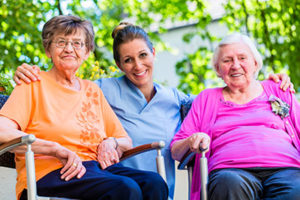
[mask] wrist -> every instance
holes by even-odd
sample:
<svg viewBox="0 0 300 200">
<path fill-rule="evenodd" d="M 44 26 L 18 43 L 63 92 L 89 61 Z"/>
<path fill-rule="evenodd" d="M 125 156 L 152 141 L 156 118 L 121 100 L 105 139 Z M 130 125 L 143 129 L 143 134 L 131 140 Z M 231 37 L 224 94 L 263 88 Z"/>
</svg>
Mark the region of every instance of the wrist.
<svg viewBox="0 0 300 200">
<path fill-rule="evenodd" d="M 119 144 L 116 138 L 114 137 L 108 137 L 107 139 L 106 137 L 106 141 L 108 139 L 113 140 L 115 144 L 114 148 L 117 150 L 119 146 Z"/>
<path fill-rule="evenodd" d="M 114 140 L 116 145 L 115 146 L 116 151 L 117 150 L 119 146 L 119 144 L 116 138 L 114 136 L 113 138 Z"/>
</svg>

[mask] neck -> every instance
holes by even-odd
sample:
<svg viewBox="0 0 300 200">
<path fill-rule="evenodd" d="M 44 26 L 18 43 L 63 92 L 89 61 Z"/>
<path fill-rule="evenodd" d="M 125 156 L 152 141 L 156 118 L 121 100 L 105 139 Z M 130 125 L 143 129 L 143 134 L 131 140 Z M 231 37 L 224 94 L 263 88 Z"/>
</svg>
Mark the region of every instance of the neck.
<svg viewBox="0 0 300 200">
<path fill-rule="evenodd" d="M 244 104 L 249 102 L 260 95 L 262 93 L 263 89 L 263 88 L 259 82 L 260 81 L 254 80 L 248 87 L 242 88 L 231 88 L 227 86 L 223 89 L 223 94 L 224 98 L 226 101 L 230 101 L 239 104 Z"/>
<path fill-rule="evenodd" d="M 58 70 L 55 66 L 53 66 L 49 73 L 57 82 L 67 88 L 78 91 L 80 90 L 80 84 L 78 79 L 73 71 L 62 71 Z"/>
<path fill-rule="evenodd" d="M 153 82 L 152 84 L 146 87 L 139 88 L 141 92 L 142 92 L 145 97 L 147 101 L 148 102 L 152 101 L 151 100 L 154 96 L 156 92 L 154 87 Z"/>
</svg>

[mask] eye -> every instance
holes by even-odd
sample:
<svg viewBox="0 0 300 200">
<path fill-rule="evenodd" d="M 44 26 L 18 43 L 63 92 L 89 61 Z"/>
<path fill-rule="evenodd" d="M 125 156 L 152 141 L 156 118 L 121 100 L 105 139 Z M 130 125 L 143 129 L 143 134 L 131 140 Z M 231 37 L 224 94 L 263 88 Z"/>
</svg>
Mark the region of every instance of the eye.
<svg viewBox="0 0 300 200">
<path fill-rule="evenodd" d="M 140 57 L 145 57 L 149 54 L 145 53 L 142 53 L 141 52 Z"/>
<path fill-rule="evenodd" d="M 75 48 L 80 48 L 82 44 L 80 41 L 75 41 L 74 40 L 73 45 Z"/>
<path fill-rule="evenodd" d="M 131 61 L 132 59 L 131 58 L 127 58 L 123 61 L 126 63 L 132 62 Z"/>
<path fill-rule="evenodd" d="M 224 63 L 227 63 L 231 61 L 228 59 L 223 60 Z"/>
<path fill-rule="evenodd" d="M 64 40 L 58 40 L 57 43 L 58 46 L 61 47 L 65 47 L 66 43 L 66 41 Z"/>
</svg>

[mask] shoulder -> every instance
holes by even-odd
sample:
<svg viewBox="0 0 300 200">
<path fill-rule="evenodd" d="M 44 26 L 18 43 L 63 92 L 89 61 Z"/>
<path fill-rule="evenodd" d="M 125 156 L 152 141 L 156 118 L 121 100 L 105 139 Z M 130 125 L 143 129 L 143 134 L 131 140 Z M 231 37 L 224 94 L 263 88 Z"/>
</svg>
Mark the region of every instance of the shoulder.
<svg viewBox="0 0 300 200">
<path fill-rule="evenodd" d="M 176 103 L 180 103 L 182 98 L 183 99 L 186 95 L 182 92 L 180 91 L 176 88 L 171 87 L 167 87 L 157 83 L 154 83 L 154 86 L 157 92 L 160 97 L 161 98 L 165 98 L 169 101 L 175 101 Z"/>
<path fill-rule="evenodd" d="M 38 81 L 34 81 L 29 83 L 25 83 L 22 79 L 21 82 L 23 82 L 19 85 L 16 85 L 14 88 L 13 92 L 18 93 L 20 92 L 18 91 L 41 91 L 38 88 L 42 87 L 42 85 L 47 84 L 47 86 L 49 85 L 53 85 L 50 78 L 49 77 L 48 73 L 44 71 L 41 71 L 40 74 L 40 80 Z M 49 89 L 50 91 L 50 88 Z"/>
<path fill-rule="evenodd" d="M 271 80 L 263 80 L 265 81 L 261 81 L 261 83 L 265 91 L 269 94 L 275 94 L 276 96 L 279 95 L 283 95 L 291 92 L 287 91 L 286 92 L 280 89 L 280 87 L 281 81 L 277 83 Z"/>
<path fill-rule="evenodd" d="M 287 102 L 290 102 L 292 95 L 292 94 L 289 90 L 283 91 L 280 87 L 281 81 L 277 83 L 271 80 L 263 80 L 265 81 L 261 81 L 261 83 L 265 91 L 268 96 L 273 95 L 279 98 L 283 98 L 281 99 Z"/>
<path fill-rule="evenodd" d="M 195 98 L 199 100 L 202 99 L 200 100 L 211 99 L 215 99 L 219 96 L 221 91 L 222 91 L 223 88 L 210 88 L 206 89 L 200 92 L 198 96 Z"/>
<path fill-rule="evenodd" d="M 101 89 L 99 87 L 95 82 L 88 80 L 84 80 L 86 79 L 80 81 L 83 83 L 83 88 L 84 92 L 88 93 L 93 92 L 102 93 Z"/>
<path fill-rule="evenodd" d="M 123 76 L 116 78 L 117 77 L 107 78 L 101 78 L 97 80 L 94 81 L 94 83 L 96 83 L 100 88 L 107 87 L 116 86 L 122 84 L 125 80 L 124 81 L 124 76 Z"/>
</svg>

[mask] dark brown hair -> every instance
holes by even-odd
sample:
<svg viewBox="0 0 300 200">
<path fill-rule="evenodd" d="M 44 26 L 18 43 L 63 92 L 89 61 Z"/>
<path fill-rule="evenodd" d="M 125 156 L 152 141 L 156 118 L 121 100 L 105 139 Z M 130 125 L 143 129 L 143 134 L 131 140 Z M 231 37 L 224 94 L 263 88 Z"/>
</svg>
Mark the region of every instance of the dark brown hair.
<svg viewBox="0 0 300 200">
<path fill-rule="evenodd" d="M 150 40 L 148 35 L 141 27 L 137 26 L 134 25 L 127 22 L 122 22 L 117 26 L 115 27 L 112 33 L 112 37 L 114 38 L 113 45 L 113 55 L 116 62 L 120 62 L 119 48 L 121 44 L 131 41 L 135 39 L 143 39 L 146 43 L 151 52 L 153 52 L 153 46 Z"/>
<path fill-rule="evenodd" d="M 42 32 L 43 45 L 46 51 L 47 50 L 48 51 L 51 44 L 53 40 L 55 35 L 63 33 L 66 35 L 74 34 L 75 33 L 79 30 L 83 30 L 85 34 L 85 45 L 88 51 L 93 51 L 95 47 L 94 40 L 94 32 L 93 27 L 90 21 L 86 20 L 82 20 L 82 19 L 76 16 L 68 15 L 60 15 L 54 17 L 45 23 Z"/>
</svg>

